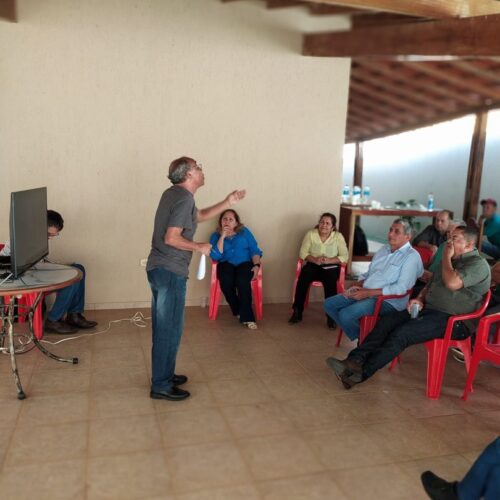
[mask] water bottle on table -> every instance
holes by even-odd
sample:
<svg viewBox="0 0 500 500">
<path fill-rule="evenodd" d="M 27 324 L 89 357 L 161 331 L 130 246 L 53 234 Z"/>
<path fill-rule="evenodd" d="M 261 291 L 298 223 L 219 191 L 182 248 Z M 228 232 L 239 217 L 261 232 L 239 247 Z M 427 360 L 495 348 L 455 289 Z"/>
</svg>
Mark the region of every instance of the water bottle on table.
<svg viewBox="0 0 500 500">
<path fill-rule="evenodd" d="M 432 192 L 428 194 L 427 207 L 428 210 L 433 210 L 434 208 L 434 196 Z"/>
</svg>

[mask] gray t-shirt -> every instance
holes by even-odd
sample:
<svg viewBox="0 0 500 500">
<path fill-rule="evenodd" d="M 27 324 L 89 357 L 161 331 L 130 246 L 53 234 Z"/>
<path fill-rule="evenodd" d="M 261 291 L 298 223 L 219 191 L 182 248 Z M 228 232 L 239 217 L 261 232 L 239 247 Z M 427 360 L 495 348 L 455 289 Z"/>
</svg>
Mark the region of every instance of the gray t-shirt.
<svg viewBox="0 0 500 500">
<path fill-rule="evenodd" d="M 193 195 L 186 189 L 177 185 L 173 185 L 162 194 L 155 217 L 151 251 L 148 260 L 146 270 L 148 271 L 158 267 L 162 267 L 176 274 L 186 277 L 188 277 L 188 269 L 192 255 L 192 251 L 178 249 L 164 243 L 164 238 L 168 228 L 171 227 L 183 228 L 181 235 L 186 239 L 192 241 L 197 227 L 197 211 Z"/>
</svg>

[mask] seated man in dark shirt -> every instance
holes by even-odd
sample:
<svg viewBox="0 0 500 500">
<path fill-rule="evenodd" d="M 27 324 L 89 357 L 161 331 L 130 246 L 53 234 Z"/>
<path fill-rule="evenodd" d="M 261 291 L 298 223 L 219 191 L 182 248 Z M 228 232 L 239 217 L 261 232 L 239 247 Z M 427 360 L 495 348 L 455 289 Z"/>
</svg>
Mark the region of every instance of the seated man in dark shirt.
<svg viewBox="0 0 500 500">
<path fill-rule="evenodd" d="M 428 226 L 413 239 L 412 245 L 418 247 L 428 248 L 432 253 L 433 256 L 441 244 L 447 240 L 446 235 L 451 218 L 451 212 L 448 210 L 443 210 L 438 213 L 433 224 Z"/>
<path fill-rule="evenodd" d="M 416 299 L 410 300 L 407 309 L 382 316 L 373 330 L 368 336 L 362 345 L 350 352 L 347 359 L 341 360 L 332 357 L 327 359 L 327 363 L 341 381 L 346 389 L 367 379 L 397 356 L 410 345 L 416 344 L 443 337 L 449 316 L 470 313 L 478 308 L 489 288 L 491 278 L 489 265 L 479 254 L 475 247 L 478 235 L 474 228 L 460 227 L 454 230 L 444 250 L 441 265 L 433 275 L 429 283 L 422 291 Z M 472 326 L 458 321 L 451 337 L 455 339 L 464 339 L 470 335 Z M 409 312 L 414 304 L 418 304 L 420 312 L 418 318 L 412 319 Z"/>
</svg>

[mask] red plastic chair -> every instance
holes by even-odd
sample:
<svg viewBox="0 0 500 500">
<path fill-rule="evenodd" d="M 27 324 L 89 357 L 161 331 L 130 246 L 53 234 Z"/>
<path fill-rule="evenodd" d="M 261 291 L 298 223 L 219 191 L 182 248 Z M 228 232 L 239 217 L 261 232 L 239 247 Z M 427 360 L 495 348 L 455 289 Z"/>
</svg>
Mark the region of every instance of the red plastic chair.
<svg viewBox="0 0 500 500">
<path fill-rule="evenodd" d="M 414 248 L 419 254 L 421 258 L 424 268 L 427 269 L 431 262 L 434 255 L 431 249 L 423 247 L 417 246 L 413 246 L 413 250 Z"/>
<path fill-rule="evenodd" d="M 472 313 L 463 315 L 459 315 L 453 316 L 448 319 L 446 330 L 443 338 L 425 342 L 428 353 L 427 380 L 427 385 L 426 396 L 431 399 L 438 399 L 440 394 L 448 351 L 449 347 L 455 347 L 461 350 L 463 354 L 467 373 L 469 373 L 471 365 L 471 344 L 470 337 L 463 340 L 452 340 L 451 338 L 454 325 L 458 321 L 480 318 L 484 313 L 488 305 L 492 293 L 489 289 L 485 296 L 481 307 Z"/>
<path fill-rule="evenodd" d="M 359 343 L 361 344 L 373 329 L 375 325 L 378 320 L 380 314 L 380 310 L 384 301 L 390 299 L 399 298 L 403 298 L 411 294 L 412 288 L 405 293 L 398 295 L 384 295 L 378 296 L 375 305 L 374 310 L 372 315 L 368 315 L 361 317 L 360 322 L 360 330 Z M 336 345 L 337 347 L 340 345 L 343 333 L 342 329 L 339 329 Z"/>
<path fill-rule="evenodd" d="M 220 302 L 221 292 L 220 284 L 217 278 L 217 262 L 212 260 L 212 266 L 209 305 L 209 320 L 216 320 Z M 251 285 L 253 296 L 253 302 L 255 310 L 255 314 L 256 320 L 262 320 L 263 316 L 263 303 L 262 280 L 263 275 L 262 264 L 261 265 L 258 272 L 257 279 L 251 281 Z"/>
<path fill-rule="evenodd" d="M 472 392 L 473 388 L 472 384 L 478 367 L 481 360 L 487 360 L 500 366 L 500 313 L 496 313 L 481 318 L 476 333 L 476 338 L 469 370 L 462 399 L 466 401 L 470 392 Z M 489 343 L 489 333 L 491 325 L 496 323 L 496 335 L 493 343 Z"/>
<path fill-rule="evenodd" d="M 37 339 L 41 339 L 43 336 L 43 326 L 42 309 L 41 305 L 43 298 L 42 299 L 35 310 L 33 317 L 33 327 L 34 333 Z M 34 303 L 38 294 L 36 292 L 31 294 L 26 294 L 17 299 L 20 306 L 31 307 Z M 19 314 L 18 319 L 18 323 L 24 323 L 26 320 L 26 314 Z M 10 301 L 10 297 L 6 296 L 4 300 L 7 305 Z M 0 251 L 4 248 L 5 244 L 0 243 Z"/>
<path fill-rule="evenodd" d="M 341 262 L 339 277 L 337 281 L 337 293 L 343 293 L 345 290 L 345 276 L 346 264 Z M 295 299 L 295 293 L 297 284 L 300 274 L 302 268 L 304 264 L 304 260 L 299 258 L 297 261 L 296 270 L 293 286 L 292 297 L 292 303 Z M 307 293 L 306 298 L 304 305 L 304 309 L 308 305 L 309 301 L 309 294 L 311 286 L 316 287 L 323 287 L 322 282 L 318 281 L 313 281 L 310 286 Z"/>
</svg>

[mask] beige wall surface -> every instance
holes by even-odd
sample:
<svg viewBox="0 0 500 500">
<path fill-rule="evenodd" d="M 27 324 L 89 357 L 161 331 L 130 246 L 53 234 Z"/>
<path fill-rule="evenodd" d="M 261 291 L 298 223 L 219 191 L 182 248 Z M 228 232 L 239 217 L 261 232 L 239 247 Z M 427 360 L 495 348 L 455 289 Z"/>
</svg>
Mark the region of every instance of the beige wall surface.
<svg viewBox="0 0 500 500">
<path fill-rule="evenodd" d="M 140 261 L 149 254 L 154 214 L 162 192 L 169 186 L 165 173 L 171 159 L 186 154 L 203 163 L 207 184 L 195 195 L 199 208 L 220 200 L 233 188 L 247 188 L 247 198 L 237 207 L 245 223 L 254 232 L 264 252 L 264 295 L 267 302 L 289 301 L 295 261 L 304 231 L 314 224 L 319 213 L 328 209 L 338 212 L 350 60 L 301 57 L 301 32 L 311 20 L 304 9 L 289 9 L 276 13 L 265 10 L 263 2 L 224 3 L 214 0 L 18 0 L 19 23 L 0 22 L 0 242 L 8 237 L 9 192 L 47 185 L 50 207 L 62 212 L 66 225 L 61 237 L 50 242 L 52 260 L 84 262 L 88 270 L 87 301 L 88 308 L 128 307 L 149 304 L 150 291 Z M 187 304 L 198 305 L 201 297 L 208 295 L 209 277 L 199 283 L 195 277 L 199 255 L 193 257 Z M 195 239 L 206 240 L 216 224 L 201 223 Z"/>
</svg>

